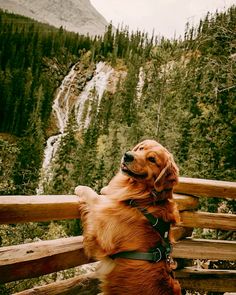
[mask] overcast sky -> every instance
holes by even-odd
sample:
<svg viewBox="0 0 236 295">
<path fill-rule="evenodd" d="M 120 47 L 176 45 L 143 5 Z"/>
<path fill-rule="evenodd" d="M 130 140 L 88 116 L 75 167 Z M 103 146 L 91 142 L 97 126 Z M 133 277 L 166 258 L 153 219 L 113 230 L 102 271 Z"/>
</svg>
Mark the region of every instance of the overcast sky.
<svg viewBox="0 0 236 295">
<path fill-rule="evenodd" d="M 153 29 L 155 30 L 155 35 L 159 35 L 171 38 L 176 34 L 176 37 L 183 35 L 186 23 L 189 22 L 192 24 L 198 24 L 199 19 L 205 15 L 209 11 L 214 13 L 217 9 L 220 11 L 226 9 L 232 5 L 236 5 L 236 0 L 90 0 L 94 7 L 105 17 L 108 22 L 112 21 L 113 25 L 117 28 L 118 24 L 128 25 L 131 30 L 136 30 L 137 28 L 142 31 L 152 33 Z"/>
</svg>

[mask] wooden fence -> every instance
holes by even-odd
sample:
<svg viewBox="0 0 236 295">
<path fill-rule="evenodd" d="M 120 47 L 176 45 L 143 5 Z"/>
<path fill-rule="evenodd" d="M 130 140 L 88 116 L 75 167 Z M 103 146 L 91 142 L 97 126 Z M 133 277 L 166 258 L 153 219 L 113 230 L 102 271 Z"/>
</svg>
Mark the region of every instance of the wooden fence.
<svg viewBox="0 0 236 295">
<path fill-rule="evenodd" d="M 172 229 L 177 242 L 173 249 L 173 256 L 183 267 L 176 270 L 175 274 L 184 289 L 201 290 L 217 292 L 236 292 L 236 271 L 228 269 L 203 269 L 187 265 L 186 261 L 190 262 L 195 259 L 200 259 L 209 261 L 222 260 L 236 262 L 236 242 L 232 240 L 219 240 L 197 239 L 191 238 L 193 228 L 200 228 L 215 229 L 232 232 L 236 230 L 236 215 L 232 214 L 203 212 L 197 211 L 200 197 L 231 199 L 236 200 L 236 182 L 231 182 L 186 178 L 180 178 L 180 183 L 175 189 L 174 197 L 180 210 L 181 222 Z M 0 247 L 0 283 L 10 282 L 27 278 L 32 278 L 81 265 L 90 263 L 83 250 L 83 236 L 78 236 L 5 247 Z M 76 195 L 43 195 L 41 196 L 0 196 L 0 224 L 13 224 L 27 222 L 73 219 L 80 217 Z M 98 282 L 91 272 L 89 275 L 84 275 L 23 291 L 16 294 L 21 295 L 45 294 L 49 295 L 64 294 L 98 294 Z"/>
</svg>

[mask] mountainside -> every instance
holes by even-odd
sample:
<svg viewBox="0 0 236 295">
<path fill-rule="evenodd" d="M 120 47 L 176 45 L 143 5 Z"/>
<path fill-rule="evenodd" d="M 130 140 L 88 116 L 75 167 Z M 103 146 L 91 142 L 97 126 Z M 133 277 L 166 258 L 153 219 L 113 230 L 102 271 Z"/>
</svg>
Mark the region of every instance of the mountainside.
<svg viewBox="0 0 236 295">
<path fill-rule="evenodd" d="M 0 0 L 0 8 L 22 15 L 29 17 L 42 22 L 47 23 L 56 27 L 62 27 L 69 31 L 77 32 L 81 34 L 85 34 L 85 36 L 88 32 L 91 36 L 104 34 L 105 28 L 108 24 L 104 17 L 93 7 L 89 0 L 40 0 Z"/>
<path fill-rule="evenodd" d="M 151 39 L 144 33 L 138 31 L 130 34 L 126 29 L 113 32 L 111 24 L 104 35 L 94 38 L 55 28 L 21 16 L 0 11 L 0 187 L 0 195 L 67 194 L 72 194 L 77 185 L 87 185 L 99 192 L 110 180 L 118 170 L 122 154 L 144 138 L 153 138 L 165 146 L 173 155 L 179 167 L 181 176 L 236 181 L 236 102 L 236 7 L 231 7 L 227 12 L 208 15 L 199 24 L 197 28 L 187 28 L 184 41 L 179 40 Z M 39 238 L 43 240 L 68 236 L 78 235 L 80 231 L 78 220 L 64 221 L 37 224 L 33 223 L 0 226 L 0 244 L 4 246 L 29 242 Z M 0 294 L 7 295 L 63 278 L 75 275 L 75 270 L 69 270 L 69 273 L 35 279 L 23 280 L 0 286 Z M 216 212 L 221 204 L 225 211 L 236 212 L 235 202 L 223 201 L 217 198 L 207 198 L 200 204 L 201 211 Z M 214 238 L 222 235 L 218 229 L 214 234 Z M 209 231 L 204 231 L 202 236 L 209 238 Z"/>
<path fill-rule="evenodd" d="M 3 194 L 34 194 L 39 184 L 45 193 L 65 193 L 72 192 L 77 183 L 93 186 L 97 191 L 108 182 L 118 168 L 122 153 L 143 138 L 155 138 L 172 152 L 179 166 L 181 176 L 230 180 L 235 179 L 236 174 L 235 159 L 235 125 L 236 66 L 235 61 L 236 45 L 236 8 L 232 7 L 228 12 L 206 17 L 196 29 L 189 28 L 186 32 L 184 41 L 150 40 L 146 34 L 139 32 L 130 34 L 125 30 L 113 32 L 110 24 L 105 35 L 95 39 L 67 32 L 62 29 L 48 28 L 29 19 L 9 14 L 0 13 L 0 118 L 0 132 L 14 134 L 19 140 L 16 146 L 3 140 L 2 148 L 10 151 L 6 155 L 4 167 L 10 167 L 1 171 L 5 183 L 0 189 Z M 41 183 L 44 167 L 50 172 L 45 185 Z"/>
</svg>

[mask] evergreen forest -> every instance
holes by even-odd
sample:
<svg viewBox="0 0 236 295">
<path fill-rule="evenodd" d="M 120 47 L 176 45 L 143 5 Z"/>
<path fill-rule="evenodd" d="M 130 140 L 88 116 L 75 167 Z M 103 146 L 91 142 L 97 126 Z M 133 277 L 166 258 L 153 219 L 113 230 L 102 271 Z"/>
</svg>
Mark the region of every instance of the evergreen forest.
<svg viewBox="0 0 236 295">
<path fill-rule="evenodd" d="M 181 176 L 230 181 L 235 181 L 236 177 L 236 33 L 236 7 L 232 6 L 228 11 L 206 15 L 195 28 L 187 24 L 184 38 L 170 40 L 138 31 L 130 32 L 128 26 L 115 29 L 110 23 L 104 36 L 89 37 L 48 26 L 24 17 L 0 11 L 0 175 L 0 195 L 35 195 L 40 179 L 45 147 L 48 138 L 59 133 L 52 111 L 53 103 L 57 92 L 64 78 L 76 63 L 80 78 L 75 86 L 78 95 L 82 92 L 87 82 L 92 79 L 97 64 L 102 61 L 120 74 L 114 91 L 105 90 L 99 102 L 95 90 L 82 115 L 82 123 L 79 127 L 72 107 L 70 111 L 65 134 L 51 164 L 52 177 L 44 183 L 44 194 L 73 194 L 74 189 L 78 184 L 90 186 L 98 191 L 105 186 L 118 170 L 122 154 L 143 139 L 150 138 L 157 140 L 171 151 L 179 167 Z M 34 240 L 38 238 L 47 239 L 77 234 L 81 231 L 78 221 L 5 226 L 0 227 L 0 245 L 16 244 Z M 0 287 L 0 294 L 9 294 L 13 290 L 18 291 L 31 286 L 36 282 L 32 279 L 22 283 L 12 283 Z M 216 212 L 220 201 L 207 199 L 202 205 L 203 209 L 212 212 Z M 228 202 L 226 210 L 235 212 L 235 204 Z M 86 117 L 89 117 L 89 125 L 84 124 Z M 54 276 L 42 280 L 56 280 Z M 142 84 L 140 87 L 140 76 L 142 76 Z"/>
</svg>

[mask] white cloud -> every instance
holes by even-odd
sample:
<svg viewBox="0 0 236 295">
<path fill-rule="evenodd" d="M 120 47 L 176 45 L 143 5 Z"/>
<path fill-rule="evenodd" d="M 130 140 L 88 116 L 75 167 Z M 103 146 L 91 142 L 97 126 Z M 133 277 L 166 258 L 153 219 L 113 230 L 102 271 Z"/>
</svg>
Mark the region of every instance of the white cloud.
<svg viewBox="0 0 236 295">
<path fill-rule="evenodd" d="M 94 6 L 108 21 L 112 21 L 113 25 L 116 26 L 120 24 L 128 25 L 131 30 L 136 30 L 137 28 L 151 33 L 154 28 L 156 33 L 169 38 L 173 37 L 175 32 L 177 36 L 184 33 L 185 26 L 187 22 L 197 24 L 200 18 L 205 16 L 208 11 L 213 12 L 229 8 L 231 5 L 236 4 L 236 0 L 91 0 L 91 2 Z"/>
</svg>

